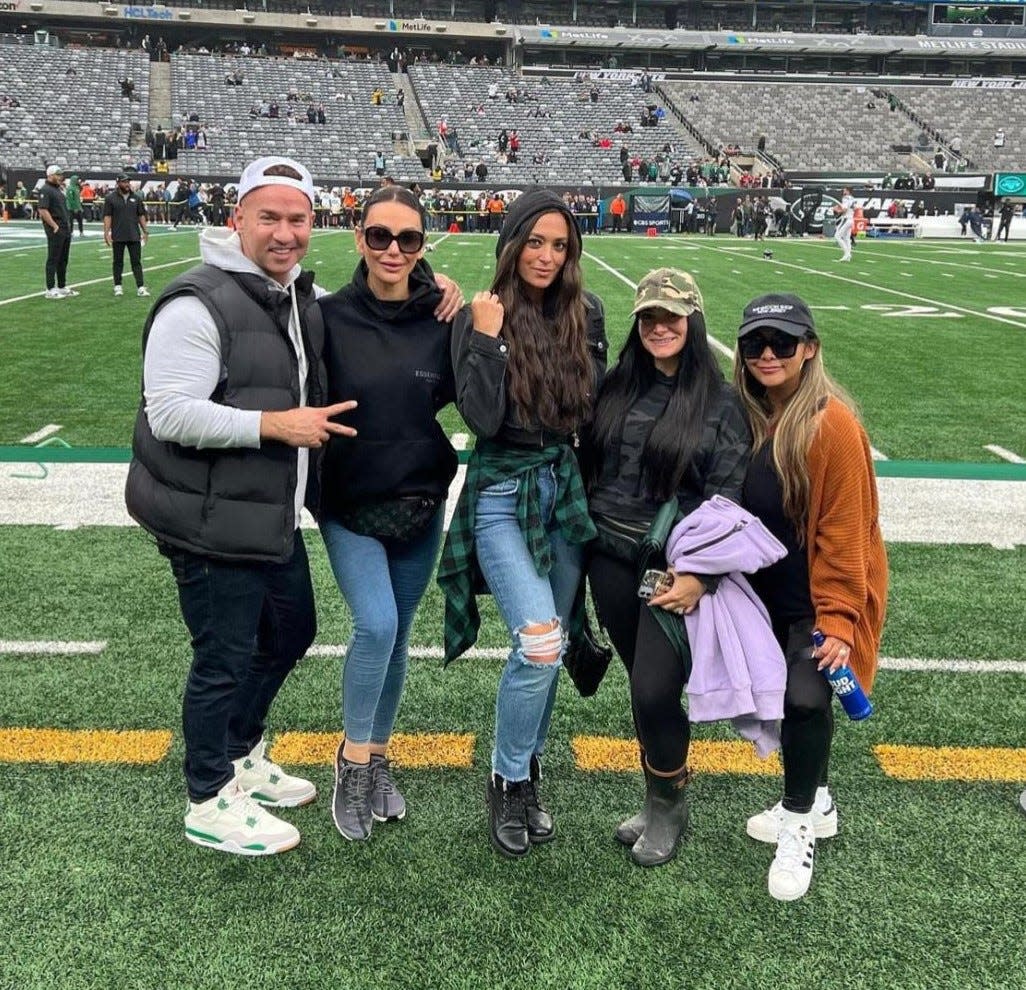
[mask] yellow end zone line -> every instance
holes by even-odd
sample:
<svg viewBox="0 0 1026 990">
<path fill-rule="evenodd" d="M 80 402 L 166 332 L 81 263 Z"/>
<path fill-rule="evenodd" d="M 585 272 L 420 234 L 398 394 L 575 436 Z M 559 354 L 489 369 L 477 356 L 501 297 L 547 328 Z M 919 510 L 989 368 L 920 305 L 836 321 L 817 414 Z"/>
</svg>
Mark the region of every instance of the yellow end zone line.
<svg viewBox="0 0 1026 990">
<path fill-rule="evenodd" d="M 73 764 L 77 763 L 154 764 L 164 759 L 170 750 L 173 734 L 166 730 L 78 730 L 27 728 L 0 728 L 0 763 Z M 1026 748 L 937 747 L 879 744 L 872 751 L 884 775 L 900 781 L 980 781 L 1017 782 L 1026 780 Z M 418 733 L 393 735 L 389 754 L 396 766 L 407 769 L 451 768 L 472 769 L 477 738 L 471 733 Z M 719 775 L 776 776 L 782 772 L 777 754 L 765 760 L 758 759 L 750 743 L 739 741 L 698 741 L 692 744 L 688 763 L 695 772 Z M 581 735 L 570 740 L 577 769 L 588 772 L 630 772 L 639 769 L 637 742 L 631 739 Z M 271 750 L 272 759 L 286 765 L 332 765 L 342 733 L 286 732 L 276 737 Z"/>
</svg>

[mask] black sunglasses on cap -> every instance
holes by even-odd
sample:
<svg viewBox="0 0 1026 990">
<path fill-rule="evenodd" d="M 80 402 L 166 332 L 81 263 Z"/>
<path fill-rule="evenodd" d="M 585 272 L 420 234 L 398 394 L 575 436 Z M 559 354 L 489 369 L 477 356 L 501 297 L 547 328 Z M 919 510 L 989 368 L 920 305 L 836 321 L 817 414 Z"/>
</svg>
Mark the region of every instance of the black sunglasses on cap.
<svg viewBox="0 0 1026 990">
<path fill-rule="evenodd" d="M 396 233 L 383 226 L 369 226 L 363 229 L 364 240 L 368 247 L 376 251 L 383 251 L 389 249 L 393 240 L 397 243 L 400 251 L 405 254 L 416 254 L 423 248 L 425 239 L 424 232 L 416 229 L 405 229 Z"/>
<path fill-rule="evenodd" d="M 796 354 L 799 344 L 811 338 L 803 336 L 800 338 L 780 330 L 771 332 L 752 332 L 739 339 L 738 344 L 740 354 L 743 359 L 752 360 L 759 358 L 768 346 L 771 350 L 772 354 L 779 359 L 791 358 Z"/>
</svg>

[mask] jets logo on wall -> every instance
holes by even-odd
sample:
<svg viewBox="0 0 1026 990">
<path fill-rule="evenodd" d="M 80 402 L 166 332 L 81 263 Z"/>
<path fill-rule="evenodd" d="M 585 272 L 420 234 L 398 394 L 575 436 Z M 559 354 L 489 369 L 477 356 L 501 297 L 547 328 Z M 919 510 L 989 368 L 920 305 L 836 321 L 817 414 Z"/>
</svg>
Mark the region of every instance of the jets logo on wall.
<svg viewBox="0 0 1026 990">
<path fill-rule="evenodd" d="M 833 215 L 834 206 L 840 205 L 840 200 L 821 191 L 805 191 L 801 197 L 793 202 L 790 207 L 790 213 L 795 223 L 799 225 L 804 223 L 806 215 L 810 216 L 807 231 L 817 233 L 822 232 L 824 218 Z"/>
</svg>

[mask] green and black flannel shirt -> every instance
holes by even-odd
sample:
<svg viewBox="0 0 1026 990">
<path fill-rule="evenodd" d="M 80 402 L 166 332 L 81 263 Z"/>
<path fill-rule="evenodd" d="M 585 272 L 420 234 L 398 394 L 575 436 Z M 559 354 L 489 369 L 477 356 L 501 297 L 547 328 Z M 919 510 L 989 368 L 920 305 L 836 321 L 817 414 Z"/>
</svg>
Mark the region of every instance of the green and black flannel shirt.
<svg viewBox="0 0 1026 990">
<path fill-rule="evenodd" d="M 515 448 L 488 440 L 480 440 L 470 457 L 466 479 L 443 547 L 437 580 L 445 596 L 444 644 L 446 665 L 476 643 L 481 621 L 475 595 L 488 591 L 475 554 L 476 509 L 479 491 L 512 477 L 521 478 L 517 496 L 518 523 L 539 576 L 548 575 L 552 564 L 551 549 L 541 514 L 537 469 L 550 464 L 555 467 L 556 495 L 554 518 L 563 536 L 569 543 L 584 544 L 596 537 L 596 529 L 588 513 L 587 498 L 576 457 L 571 447 L 565 444 L 552 445 L 537 449 Z M 574 603 L 568 633 L 572 641 L 584 627 L 585 603 L 582 583 Z"/>
</svg>

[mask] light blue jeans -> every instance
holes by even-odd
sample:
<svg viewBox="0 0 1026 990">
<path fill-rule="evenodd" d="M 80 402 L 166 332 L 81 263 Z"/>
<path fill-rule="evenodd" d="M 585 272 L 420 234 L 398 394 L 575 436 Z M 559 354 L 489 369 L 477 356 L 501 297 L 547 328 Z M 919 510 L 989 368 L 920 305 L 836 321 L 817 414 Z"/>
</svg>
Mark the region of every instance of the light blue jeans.
<svg viewBox="0 0 1026 990">
<path fill-rule="evenodd" d="M 499 683 L 496 704 L 495 743 L 492 756 L 492 770 L 509 781 L 523 781 L 529 778 L 531 755 L 542 755 L 553 708 L 569 616 L 582 571 L 582 547 L 565 541 L 554 522 L 555 482 L 551 465 L 538 469 L 541 510 L 552 550 L 553 563 L 548 575 L 539 577 L 516 519 L 516 502 L 519 479 L 511 478 L 480 491 L 476 509 L 475 540 L 478 563 L 510 633 L 512 648 Z M 554 662 L 528 659 L 532 649 L 539 654 L 552 651 L 553 637 L 524 638 L 523 627 L 559 619 L 557 636 L 559 658 Z"/>
<path fill-rule="evenodd" d="M 444 505 L 423 534 L 409 542 L 382 540 L 352 532 L 335 519 L 327 516 L 319 523 L 331 566 L 342 594 L 354 617 L 354 630 L 345 655 L 342 680 L 342 714 L 346 738 L 355 743 L 386 744 L 391 736 L 400 704 L 407 669 L 409 635 L 416 610 L 434 570 L 444 519 Z"/>
</svg>

